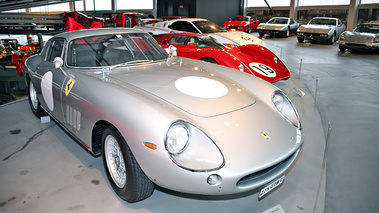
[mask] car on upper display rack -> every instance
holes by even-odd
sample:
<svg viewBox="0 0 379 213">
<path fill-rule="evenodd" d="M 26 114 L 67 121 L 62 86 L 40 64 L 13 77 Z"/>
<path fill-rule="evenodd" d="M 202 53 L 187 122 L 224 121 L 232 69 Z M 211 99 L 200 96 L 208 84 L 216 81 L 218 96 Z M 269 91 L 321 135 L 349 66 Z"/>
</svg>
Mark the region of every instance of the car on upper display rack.
<svg viewBox="0 0 379 213">
<path fill-rule="evenodd" d="M 241 46 L 233 45 L 228 46 L 219 43 L 210 36 L 202 34 L 192 33 L 175 33 L 173 34 L 166 34 L 157 36 L 153 36 L 163 48 L 168 49 L 172 46 L 176 47 L 176 52 L 178 56 L 191 58 L 206 61 L 233 68 L 237 70 L 251 74 L 263 79 L 271 83 L 276 81 L 288 79 L 290 76 L 290 72 L 283 62 L 273 53 L 267 48 L 257 45 L 245 45 Z"/>
<path fill-rule="evenodd" d="M 288 169 L 293 164 L 301 149 L 303 142 L 302 127 L 297 111 L 288 97 L 279 89 L 273 85 L 251 75 L 218 65 L 197 60 L 169 55 L 149 34 L 129 28 L 109 28 L 67 32 L 56 35 L 47 42 L 40 54 L 31 56 L 25 63 L 25 77 L 31 110 L 38 118 L 46 113 L 51 117 L 82 146 L 95 156 L 101 155 L 109 183 L 117 195 L 129 202 L 136 202 L 145 199 L 153 193 L 155 185 L 185 193 L 209 195 L 220 195 L 240 193 L 261 187 L 260 197 L 281 184 Z"/>
<path fill-rule="evenodd" d="M 284 37 L 289 37 L 292 33 L 296 33 L 296 32 L 300 25 L 297 21 L 291 18 L 285 17 L 274 17 L 270 19 L 265 23 L 260 23 L 257 28 L 260 37 L 262 37 L 266 34 L 278 34 L 286 36 Z"/>
<path fill-rule="evenodd" d="M 206 19 L 194 18 L 185 18 L 181 19 L 177 19 L 155 23 L 148 25 L 143 26 L 139 26 L 133 27 L 138 29 L 149 33 L 153 35 L 161 34 L 174 33 L 185 32 L 200 33 L 210 35 L 220 43 L 225 44 L 241 45 L 254 44 L 265 46 L 265 42 L 258 38 L 250 34 L 243 32 L 236 31 L 232 32 L 226 30 L 214 23 Z"/>
<path fill-rule="evenodd" d="M 379 23 L 363 23 L 359 25 L 352 31 L 346 31 L 341 34 L 338 42 L 340 51 L 344 51 L 347 49 L 357 50 L 362 51 L 371 51 L 375 52 L 379 51 Z"/>
<path fill-rule="evenodd" d="M 256 29 L 260 21 L 250 16 L 237 16 L 224 22 L 222 27 L 228 31 L 241 31 L 249 33 Z"/>
<path fill-rule="evenodd" d="M 341 20 L 337 18 L 320 17 L 316 17 L 311 19 L 306 25 L 302 25 L 298 28 L 297 33 L 297 38 L 298 42 L 303 42 L 304 40 L 325 41 L 331 44 L 333 44 L 339 37 L 342 32 L 346 29 L 345 25 L 341 22 Z"/>
</svg>

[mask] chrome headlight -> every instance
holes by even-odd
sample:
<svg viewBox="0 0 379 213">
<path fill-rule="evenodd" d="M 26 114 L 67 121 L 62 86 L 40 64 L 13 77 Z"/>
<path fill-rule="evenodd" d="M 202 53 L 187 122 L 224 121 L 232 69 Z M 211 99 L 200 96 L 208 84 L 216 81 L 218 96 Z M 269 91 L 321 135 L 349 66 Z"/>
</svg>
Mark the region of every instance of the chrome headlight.
<svg viewBox="0 0 379 213">
<path fill-rule="evenodd" d="M 373 39 L 373 43 L 379 43 L 379 36 L 377 36 Z"/>
<path fill-rule="evenodd" d="M 238 69 L 242 72 L 244 72 L 244 66 L 241 62 L 238 66 Z"/>
<path fill-rule="evenodd" d="M 300 122 L 298 114 L 295 108 L 292 103 L 289 99 L 282 91 L 278 90 L 274 92 L 272 96 L 272 101 L 277 110 L 281 113 L 283 117 L 295 126 L 299 128 L 300 126 Z"/>
<path fill-rule="evenodd" d="M 215 170 L 221 168 L 224 164 L 224 160 L 223 156 L 221 152 L 214 142 L 202 131 L 197 127 L 185 121 L 180 120 L 174 122 L 169 128 L 167 132 L 165 142 L 165 146 L 167 151 L 174 163 L 183 168 L 193 171 L 210 171 Z"/>
<path fill-rule="evenodd" d="M 274 62 L 277 63 L 278 63 L 278 57 L 276 56 L 274 56 Z"/>
<path fill-rule="evenodd" d="M 344 33 L 342 33 L 339 38 L 340 41 L 341 39 L 341 41 L 346 39 L 346 34 Z"/>
</svg>

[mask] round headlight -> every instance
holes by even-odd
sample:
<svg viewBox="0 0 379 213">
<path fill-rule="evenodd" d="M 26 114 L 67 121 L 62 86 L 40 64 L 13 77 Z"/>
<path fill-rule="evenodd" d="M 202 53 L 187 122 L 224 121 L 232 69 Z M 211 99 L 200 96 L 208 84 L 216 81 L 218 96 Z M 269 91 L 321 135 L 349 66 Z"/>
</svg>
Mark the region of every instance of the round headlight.
<svg viewBox="0 0 379 213">
<path fill-rule="evenodd" d="M 376 36 L 373 40 L 374 43 L 379 43 L 379 36 Z"/>
<path fill-rule="evenodd" d="M 274 92 L 272 96 L 272 101 L 277 110 L 291 123 L 295 126 L 299 128 L 300 128 L 300 121 L 297 112 L 292 103 L 286 95 L 279 90 L 278 90 Z"/>
<path fill-rule="evenodd" d="M 241 62 L 238 66 L 239 70 L 242 72 L 244 72 L 244 66 Z"/>
<path fill-rule="evenodd" d="M 188 134 L 188 130 L 182 125 L 179 125 L 172 127 L 167 134 L 167 138 L 166 147 L 169 153 L 170 152 L 172 154 L 177 154 L 183 151 L 187 145 L 188 139 L 189 138 Z"/>
<path fill-rule="evenodd" d="M 274 56 L 274 62 L 277 63 L 278 63 L 278 59 L 277 56 Z"/>
<path fill-rule="evenodd" d="M 278 92 L 275 92 L 275 93 L 272 98 L 272 100 L 274 104 L 278 111 L 282 111 L 284 102 L 284 98 L 282 93 Z"/>
</svg>

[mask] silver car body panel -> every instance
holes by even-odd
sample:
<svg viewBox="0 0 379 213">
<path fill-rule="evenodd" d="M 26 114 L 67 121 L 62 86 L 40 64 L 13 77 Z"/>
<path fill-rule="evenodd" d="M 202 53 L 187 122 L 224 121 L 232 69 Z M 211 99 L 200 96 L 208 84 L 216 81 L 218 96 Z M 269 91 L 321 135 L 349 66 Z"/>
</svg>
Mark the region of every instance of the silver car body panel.
<svg viewBox="0 0 379 213">
<path fill-rule="evenodd" d="M 261 186 L 286 172 L 296 158 L 303 143 L 300 120 L 296 127 L 286 119 L 277 110 L 271 100 L 273 93 L 278 90 L 275 86 L 248 74 L 229 68 L 197 60 L 175 57 L 162 60 L 112 68 L 109 73 L 103 73 L 101 67 L 89 68 L 76 68 L 64 66 L 63 70 L 52 68 L 45 74 L 34 68 L 43 60 L 40 55 L 34 55 L 26 61 L 26 74 L 36 87 L 37 95 L 43 108 L 73 137 L 92 153 L 99 154 L 99 144 L 92 144 L 96 124 L 105 122 L 117 128 L 128 144 L 138 163 L 148 178 L 156 184 L 176 191 L 199 194 L 229 194 L 243 192 Z M 183 120 L 191 123 L 200 129 L 212 139 L 223 155 L 225 164 L 217 170 L 199 172 L 183 169 L 173 162 L 165 147 L 164 142 L 169 125 L 178 120 Z M 193 94 L 181 88 L 178 81 L 182 79 L 191 79 L 187 82 L 193 87 L 206 88 L 206 83 L 215 83 L 228 92 L 220 94 L 217 90 L 206 97 L 201 97 L 201 92 Z M 72 39 L 97 34 L 139 32 L 131 29 L 114 29 L 112 30 L 87 30 L 80 32 L 57 35 L 68 42 Z M 212 186 L 206 183 L 210 174 L 218 174 L 223 178 L 220 183 Z M 144 146 L 144 142 L 153 143 L 158 147 L 154 150 Z M 51 87 L 41 81 L 51 75 Z M 205 80 L 205 83 L 195 84 L 192 78 Z M 54 108 L 48 107 L 49 98 L 53 100 Z M 43 87 L 47 87 L 51 94 L 43 93 Z M 73 85 L 67 94 L 67 87 L 74 81 Z M 53 81 L 60 78 L 61 83 Z"/>
<path fill-rule="evenodd" d="M 260 23 L 257 28 L 258 33 L 259 32 L 270 33 L 286 33 L 286 32 L 289 26 L 290 28 L 290 32 L 296 32 L 296 31 L 299 27 L 300 26 L 299 23 L 292 19 L 293 23 L 291 25 L 291 18 L 285 17 L 275 17 L 264 23 Z M 273 19 L 287 20 L 287 23 L 270 23 L 271 20 L 275 20 Z"/>
<path fill-rule="evenodd" d="M 340 35 L 346 28 L 344 24 L 342 24 L 340 20 L 336 18 L 319 17 L 315 17 L 306 25 L 302 25 L 298 28 L 297 33 L 298 36 L 302 36 L 306 39 L 312 40 L 325 41 L 330 39 L 334 35 L 337 40 Z M 334 24 L 327 25 L 317 24 L 311 24 L 311 22 L 317 20 L 326 20 L 332 22 L 336 23 Z"/>
<path fill-rule="evenodd" d="M 366 51 L 379 51 L 379 32 L 377 29 L 379 29 L 379 23 L 367 23 L 367 25 L 372 25 L 376 26 L 376 27 L 377 32 L 375 34 L 375 31 L 369 32 L 358 32 L 356 27 L 353 31 L 346 31 L 342 34 L 341 35 L 339 39 L 339 44 L 342 48 L 359 50 Z M 378 42 L 375 42 L 375 38 L 376 40 Z"/>
</svg>

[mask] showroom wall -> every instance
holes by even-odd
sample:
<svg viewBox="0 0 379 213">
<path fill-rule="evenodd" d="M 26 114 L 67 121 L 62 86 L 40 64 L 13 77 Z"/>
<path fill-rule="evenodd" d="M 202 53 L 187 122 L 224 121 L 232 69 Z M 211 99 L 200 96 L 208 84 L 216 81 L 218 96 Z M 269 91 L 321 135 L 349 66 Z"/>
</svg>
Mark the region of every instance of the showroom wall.
<svg viewBox="0 0 379 213">
<path fill-rule="evenodd" d="M 208 1 L 198 0 L 195 1 L 191 0 L 157 0 L 157 17 L 166 16 L 186 16 L 192 18 L 205 18 L 211 20 L 217 24 L 222 25 L 224 21 L 237 15 L 242 15 L 241 3 L 244 0 L 206 0 Z"/>
</svg>

